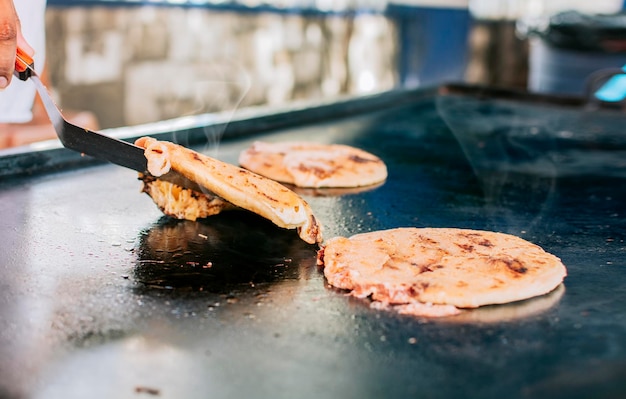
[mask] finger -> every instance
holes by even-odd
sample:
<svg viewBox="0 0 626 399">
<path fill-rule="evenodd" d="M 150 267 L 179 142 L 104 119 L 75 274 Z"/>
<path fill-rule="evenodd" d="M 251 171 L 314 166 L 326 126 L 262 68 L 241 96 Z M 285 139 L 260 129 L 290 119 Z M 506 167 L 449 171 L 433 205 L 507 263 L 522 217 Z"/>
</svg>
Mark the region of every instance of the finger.
<svg viewBox="0 0 626 399">
<path fill-rule="evenodd" d="M 0 89 L 6 88 L 11 80 L 15 64 L 15 58 L 19 23 L 15 9 L 11 0 L 0 0 Z"/>
<path fill-rule="evenodd" d="M 34 55 L 35 51 L 26 40 L 22 34 L 21 25 L 19 18 L 17 20 L 17 36 L 16 38 L 17 42 L 17 46 L 25 52 L 32 57 Z"/>
</svg>

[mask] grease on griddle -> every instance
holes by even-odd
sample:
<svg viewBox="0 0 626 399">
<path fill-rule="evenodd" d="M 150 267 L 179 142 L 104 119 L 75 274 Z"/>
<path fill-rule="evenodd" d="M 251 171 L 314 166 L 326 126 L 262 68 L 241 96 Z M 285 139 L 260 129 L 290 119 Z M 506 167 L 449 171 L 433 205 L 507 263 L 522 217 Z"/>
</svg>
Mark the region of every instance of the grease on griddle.
<svg viewBox="0 0 626 399">
<path fill-rule="evenodd" d="M 305 243 L 290 231 L 279 228 L 262 218 L 255 215 L 242 212 L 220 215 L 194 222 L 164 217 L 141 234 L 137 252 L 138 258 L 133 277 L 140 285 L 140 289 L 164 289 L 182 291 L 200 291 L 223 294 L 260 284 L 298 278 L 300 265 L 314 263 L 316 247 Z"/>
</svg>

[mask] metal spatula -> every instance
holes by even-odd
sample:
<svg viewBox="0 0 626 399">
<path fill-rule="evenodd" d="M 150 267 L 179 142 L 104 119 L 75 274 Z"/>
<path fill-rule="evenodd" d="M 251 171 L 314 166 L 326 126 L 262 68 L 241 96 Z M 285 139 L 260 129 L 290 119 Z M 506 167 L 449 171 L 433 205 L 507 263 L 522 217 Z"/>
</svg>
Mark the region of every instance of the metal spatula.
<svg viewBox="0 0 626 399">
<path fill-rule="evenodd" d="M 141 172 L 147 172 L 147 160 L 144 155 L 144 149 L 127 142 L 110 137 L 72 124 L 65 120 L 60 111 L 53 101 L 47 90 L 35 72 L 33 60 L 22 50 L 18 47 L 16 56 L 15 75 L 22 80 L 30 79 L 35 85 L 46 111 L 63 146 L 70 149 Z"/>
<path fill-rule="evenodd" d="M 34 70 L 34 63 L 32 58 L 18 47 L 16 54 L 15 70 L 14 74 L 20 79 L 25 81 L 29 79 L 35 84 L 38 93 L 44 105 L 46 111 L 63 146 L 67 148 L 84 154 L 147 174 L 147 160 L 144 154 L 144 149 L 130 143 L 87 129 L 69 123 L 63 116 L 45 87 Z M 198 190 L 198 185 L 172 170 L 159 178 L 182 186 Z"/>
</svg>

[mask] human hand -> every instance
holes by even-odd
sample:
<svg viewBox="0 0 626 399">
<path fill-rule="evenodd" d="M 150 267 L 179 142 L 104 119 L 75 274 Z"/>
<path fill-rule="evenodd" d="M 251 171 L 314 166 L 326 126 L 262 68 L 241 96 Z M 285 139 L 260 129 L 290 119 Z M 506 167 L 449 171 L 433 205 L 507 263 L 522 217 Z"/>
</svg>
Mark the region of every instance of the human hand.
<svg viewBox="0 0 626 399">
<path fill-rule="evenodd" d="M 28 54 L 32 56 L 35 52 L 22 35 L 20 22 L 12 0 L 0 0 L 0 90 L 6 88 L 11 81 L 15 65 L 16 48 L 18 46 Z"/>
</svg>

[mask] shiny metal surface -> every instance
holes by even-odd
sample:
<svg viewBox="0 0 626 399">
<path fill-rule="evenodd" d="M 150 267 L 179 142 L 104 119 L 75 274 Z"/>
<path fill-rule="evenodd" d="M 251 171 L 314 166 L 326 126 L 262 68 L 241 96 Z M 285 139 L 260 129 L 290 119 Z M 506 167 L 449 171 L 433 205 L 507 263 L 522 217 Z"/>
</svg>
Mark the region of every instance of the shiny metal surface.
<svg viewBox="0 0 626 399">
<path fill-rule="evenodd" d="M 316 248 L 299 240 L 294 232 L 282 230 L 252 215 L 232 213 L 194 223 L 165 219 L 147 196 L 140 194 L 135 172 L 110 165 L 84 167 L 48 175 L 7 179 L 0 182 L 0 397 L 15 398 L 202 398 L 265 397 L 270 398 L 405 397 L 618 398 L 626 395 L 626 194 L 622 114 L 611 111 L 588 112 L 577 107 L 447 94 L 418 97 L 415 101 L 334 119 L 302 124 L 226 138 L 218 146 L 196 147 L 225 161 L 236 162 L 238 153 L 254 140 L 309 140 L 350 144 L 379 155 L 389 166 L 389 179 L 381 186 L 360 192 L 306 191 L 302 193 L 326 228 L 325 237 L 403 226 L 461 227 L 502 231 L 524 237 L 562 258 L 569 271 L 564 287 L 547 296 L 514 304 L 471 310 L 456 318 L 434 320 L 408 317 L 369 309 L 367 304 L 328 287 L 315 263 Z"/>
</svg>

